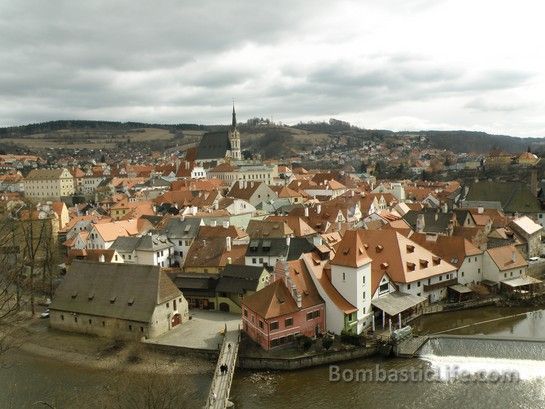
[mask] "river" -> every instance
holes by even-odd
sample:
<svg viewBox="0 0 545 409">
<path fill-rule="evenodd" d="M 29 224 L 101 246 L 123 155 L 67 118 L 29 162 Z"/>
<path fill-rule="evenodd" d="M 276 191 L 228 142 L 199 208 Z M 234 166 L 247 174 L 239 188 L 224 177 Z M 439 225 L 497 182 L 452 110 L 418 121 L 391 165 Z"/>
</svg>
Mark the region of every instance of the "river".
<svg viewBox="0 0 545 409">
<path fill-rule="evenodd" d="M 423 359 L 366 359 L 339 365 L 339 371 L 365 369 L 391 371 L 437 368 L 445 363 L 465 366 L 489 363 L 511 366 L 526 373 L 529 366 L 533 367 L 533 376 L 522 376 L 520 381 L 500 384 L 481 382 L 466 383 L 455 381 L 447 382 L 434 380 L 429 382 L 330 382 L 328 366 L 293 372 L 263 372 L 237 371 L 231 393 L 236 408 L 248 409 L 281 408 L 392 408 L 454 408 L 545 408 L 545 379 L 535 375 L 542 373 L 545 377 L 545 361 L 518 360 L 526 351 L 519 344 L 517 353 L 510 359 L 511 347 L 503 352 L 493 344 L 481 344 L 477 353 L 494 358 L 453 356 L 460 348 L 455 344 L 446 342 L 440 346 L 428 346 L 428 356 Z M 49 360 L 17 354 L 9 358 L 10 364 L 0 369 L 0 408 L 30 408 L 33 402 L 40 400 L 59 403 L 57 407 L 82 409 L 105 407 L 96 400 L 112 384 L 112 373 L 78 368 Z M 480 334 L 545 339 L 545 311 L 528 312 L 524 309 L 488 307 L 481 309 L 427 316 L 412 323 L 418 332 L 438 332 L 449 328 L 460 327 L 454 334 Z M 204 375 L 179 379 L 182 408 L 200 408 L 204 402 L 210 379 Z M 141 392 L 140 383 L 131 381 L 135 375 L 128 375 L 129 382 L 122 393 L 128 394 Z M 470 325 L 484 320 L 491 321 L 486 324 Z"/>
</svg>

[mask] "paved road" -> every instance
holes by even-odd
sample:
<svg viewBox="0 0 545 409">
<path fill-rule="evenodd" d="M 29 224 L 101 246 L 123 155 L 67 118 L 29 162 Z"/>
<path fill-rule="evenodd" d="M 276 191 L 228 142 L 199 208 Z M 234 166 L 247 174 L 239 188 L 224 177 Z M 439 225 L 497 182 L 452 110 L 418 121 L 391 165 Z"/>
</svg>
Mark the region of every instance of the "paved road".
<svg viewBox="0 0 545 409">
<path fill-rule="evenodd" d="M 206 407 L 210 409 L 226 409 L 232 381 L 236 365 L 240 335 L 240 330 L 236 330 L 228 331 L 224 338 L 218 361 L 212 382 Z M 220 368 L 223 364 L 227 365 L 227 373 L 222 374 Z"/>
</svg>

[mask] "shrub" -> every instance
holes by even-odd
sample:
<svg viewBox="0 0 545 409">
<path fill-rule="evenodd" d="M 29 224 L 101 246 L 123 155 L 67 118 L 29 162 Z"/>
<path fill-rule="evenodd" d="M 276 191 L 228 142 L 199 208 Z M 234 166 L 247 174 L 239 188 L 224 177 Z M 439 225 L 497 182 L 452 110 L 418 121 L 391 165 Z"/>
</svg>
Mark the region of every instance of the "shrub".
<svg viewBox="0 0 545 409">
<path fill-rule="evenodd" d="M 326 349 L 324 350 L 329 350 L 333 344 L 333 338 L 327 336 L 325 337 L 324 337 L 322 341 L 322 346 Z"/>
<path fill-rule="evenodd" d="M 308 351 L 312 345 L 312 341 L 313 342 L 311 338 L 307 336 L 301 336 L 299 340 L 299 344 L 303 350 L 304 351 Z"/>
</svg>

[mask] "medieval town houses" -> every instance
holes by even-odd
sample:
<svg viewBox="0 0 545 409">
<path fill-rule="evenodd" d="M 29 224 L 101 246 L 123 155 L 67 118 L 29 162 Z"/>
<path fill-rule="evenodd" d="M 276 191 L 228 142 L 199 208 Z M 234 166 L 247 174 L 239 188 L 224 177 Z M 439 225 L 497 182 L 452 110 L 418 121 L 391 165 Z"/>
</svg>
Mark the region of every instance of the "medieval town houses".
<svg viewBox="0 0 545 409">
<path fill-rule="evenodd" d="M 442 182 L 380 181 L 349 169 L 328 171 L 307 169 L 279 160 L 266 161 L 243 158 L 244 144 L 233 107 L 231 125 L 224 130 L 205 133 L 197 146 L 175 154 L 169 153 L 143 162 L 87 163 L 71 167 L 36 166 L 24 175 L 7 161 L 3 167 L 18 176 L 16 183 L 6 179 L 5 195 L 15 216 L 45 220 L 55 227 L 55 241 L 61 251 L 63 276 L 50 305 L 50 325 L 56 329 L 115 338 L 152 339 L 188 324 L 192 310 L 220 311 L 240 318 L 240 328 L 251 341 L 267 351 L 295 342 L 299 336 L 316 337 L 326 333 L 354 335 L 403 326 L 436 305 L 477 299 L 502 292 L 531 291 L 541 284 L 532 274 L 532 262 L 542 255 L 543 207 L 537 192 L 523 184 L 505 186 L 504 182 L 478 181 L 468 185 L 455 181 Z M 518 192 L 517 201 L 512 197 L 513 188 Z"/>
</svg>

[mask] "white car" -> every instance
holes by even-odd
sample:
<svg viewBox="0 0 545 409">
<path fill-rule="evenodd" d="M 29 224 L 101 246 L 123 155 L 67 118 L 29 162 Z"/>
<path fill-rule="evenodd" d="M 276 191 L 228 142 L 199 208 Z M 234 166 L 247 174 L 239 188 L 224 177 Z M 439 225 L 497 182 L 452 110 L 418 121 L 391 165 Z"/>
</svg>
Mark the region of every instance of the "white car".
<svg viewBox="0 0 545 409">
<path fill-rule="evenodd" d="M 539 257 L 530 257 L 529 260 L 530 261 L 534 262 L 539 260 Z"/>
<path fill-rule="evenodd" d="M 50 313 L 49 309 L 46 309 L 45 311 L 40 314 L 40 318 L 45 319 L 45 318 L 49 318 L 50 314 Z"/>
</svg>

